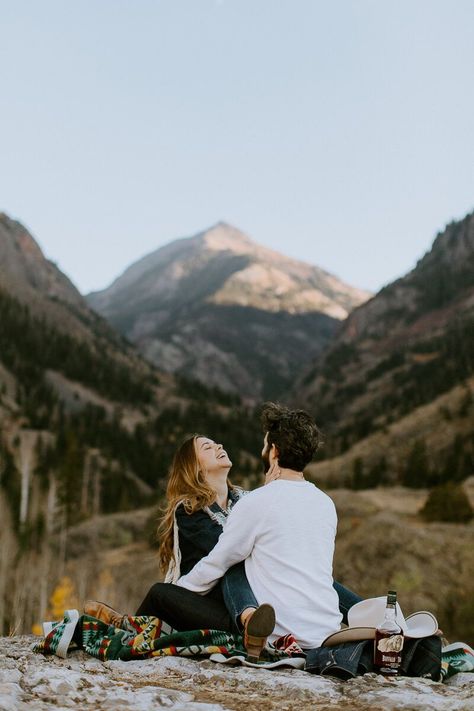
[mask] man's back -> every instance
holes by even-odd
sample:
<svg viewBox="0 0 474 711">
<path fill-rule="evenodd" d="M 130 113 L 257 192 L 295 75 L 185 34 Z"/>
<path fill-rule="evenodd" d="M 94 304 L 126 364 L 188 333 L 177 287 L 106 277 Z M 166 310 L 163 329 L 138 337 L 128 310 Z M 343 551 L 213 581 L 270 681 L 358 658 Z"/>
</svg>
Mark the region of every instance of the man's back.
<svg viewBox="0 0 474 711">
<path fill-rule="evenodd" d="M 275 606 L 277 621 L 271 640 L 288 633 L 293 633 L 303 648 L 316 647 L 331 632 L 339 628 L 341 619 L 338 607 L 338 597 L 332 585 L 332 563 L 337 520 L 334 504 L 328 496 L 306 481 L 277 480 L 247 495 L 238 502 L 230 515 L 217 545 L 179 584 L 199 592 L 208 591 L 227 568 L 244 559 L 249 582 L 259 603 L 267 602 Z"/>
<path fill-rule="evenodd" d="M 300 481 L 277 480 L 245 497 L 246 507 L 245 517 L 249 521 L 259 518 L 258 531 L 252 552 L 245 562 L 247 577 L 259 603 L 268 602 L 276 608 L 277 620 L 273 638 L 292 632 L 304 648 L 317 647 L 327 634 L 339 628 L 341 620 L 338 604 L 338 597 L 333 587 L 332 566 L 337 520 L 335 508 L 331 499 L 309 482 Z"/>
</svg>

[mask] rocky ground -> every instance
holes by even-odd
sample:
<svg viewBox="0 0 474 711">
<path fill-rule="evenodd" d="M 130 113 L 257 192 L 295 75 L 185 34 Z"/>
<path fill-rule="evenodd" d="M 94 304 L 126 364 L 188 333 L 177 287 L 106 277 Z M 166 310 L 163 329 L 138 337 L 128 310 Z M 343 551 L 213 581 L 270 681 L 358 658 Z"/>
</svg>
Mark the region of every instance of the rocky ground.
<svg viewBox="0 0 474 711">
<path fill-rule="evenodd" d="M 177 711 L 229 711 L 251 708 L 261 711 L 312 710 L 394 711 L 400 709 L 420 711 L 435 707 L 437 711 L 474 711 L 474 674 L 458 674 L 445 684 L 419 679 L 402 678 L 390 681 L 373 674 L 346 682 L 311 675 L 304 671 L 284 669 L 270 670 L 222 666 L 213 662 L 171 657 L 131 662 L 114 661 L 103 663 L 79 651 L 71 652 L 66 660 L 34 654 L 30 649 L 35 638 L 31 636 L 0 638 L 0 711 L 41 711 L 77 708 L 81 711 L 123 710 L 144 711 L 161 708 Z"/>
</svg>

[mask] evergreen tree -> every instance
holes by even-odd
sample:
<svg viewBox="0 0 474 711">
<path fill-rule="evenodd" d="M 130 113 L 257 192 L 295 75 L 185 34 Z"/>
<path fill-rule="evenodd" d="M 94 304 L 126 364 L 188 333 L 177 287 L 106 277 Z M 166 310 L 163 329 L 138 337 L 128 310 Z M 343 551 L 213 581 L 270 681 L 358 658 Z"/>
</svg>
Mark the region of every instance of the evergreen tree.
<svg viewBox="0 0 474 711">
<path fill-rule="evenodd" d="M 362 458 L 358 457 L 353 461 L 352 482 L 352 489 L 359 490 L 365 488 L 364 467 Z"/>
<path fill-rule="evenodd" d="M 428 485 L 430 480 L 430 473 L 426 448 L 426 444 L 424 440 L 420 439 L 415 442 L 408 458 L 403 475 L 403 484 L 408 487 L 413 488 L 422 488 Z"/>
</svg>

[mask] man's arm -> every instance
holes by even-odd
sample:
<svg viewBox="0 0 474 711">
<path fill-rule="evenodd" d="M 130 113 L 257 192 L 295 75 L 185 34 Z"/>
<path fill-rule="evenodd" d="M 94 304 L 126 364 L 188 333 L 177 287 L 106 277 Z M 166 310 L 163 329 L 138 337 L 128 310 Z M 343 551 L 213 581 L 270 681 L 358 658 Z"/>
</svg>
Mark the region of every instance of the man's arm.
<svg viewBox="0 0 474 711">
<path fill-rule="evenodd" d="M 213 588 L 218 581 L 230 567 L 248 557 L 252 551 L 258 532 L 261 517 L 253 503 L 253 497 L 249 495 L 240 500 L 235 506 L 228 518 L 222 534 L 213 550 L 205 557 L 199 561 L 189 573 L 178 580 L 176 584 L 198 593 L 203 594 Z"/>
</svg>

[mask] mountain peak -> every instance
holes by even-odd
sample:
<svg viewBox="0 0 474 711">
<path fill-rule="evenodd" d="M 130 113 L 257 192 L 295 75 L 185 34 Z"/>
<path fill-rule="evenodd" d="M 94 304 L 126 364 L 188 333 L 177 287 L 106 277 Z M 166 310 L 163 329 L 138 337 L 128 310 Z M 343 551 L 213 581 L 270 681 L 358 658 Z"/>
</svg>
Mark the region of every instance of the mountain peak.
<svg viewBox="0 0 474 711">
<path fill-rule="evenodd" d="M 6 213 L 0 213 L 0 283 L 19 296 L 25 301 L 35 302 L 44 298 L 61 301 L 74 305 L 79 308 L 88 308 L 77 290 L 69 280 L 53 263 L 46 259 L 39 245 L 27 229 L 19 222 L 11 218 Z"/>
<path fill-rule="evenodd" d="M 255 245 L 250 238 L 237 228 L 223 221 L 220 221 L 201 234 L 202 242 L 207 248 L 216 251 L 230 251 L 239 254 L 249 253 Z"/>
<path fill-rule="evenodd" d="M 28 308 L 32 316 L 43 319 L 55 330 L 61 333 L 88 343 L 104 338 L 116 348 L 116 335 L 112 333 L 107 324 L 97 317 L 74 285 L 55 263 L 46 258 L 34 237 L 22 223 L 1 211 L 0 216 L 0 293 L 16 300 Z"/>
</svg>

